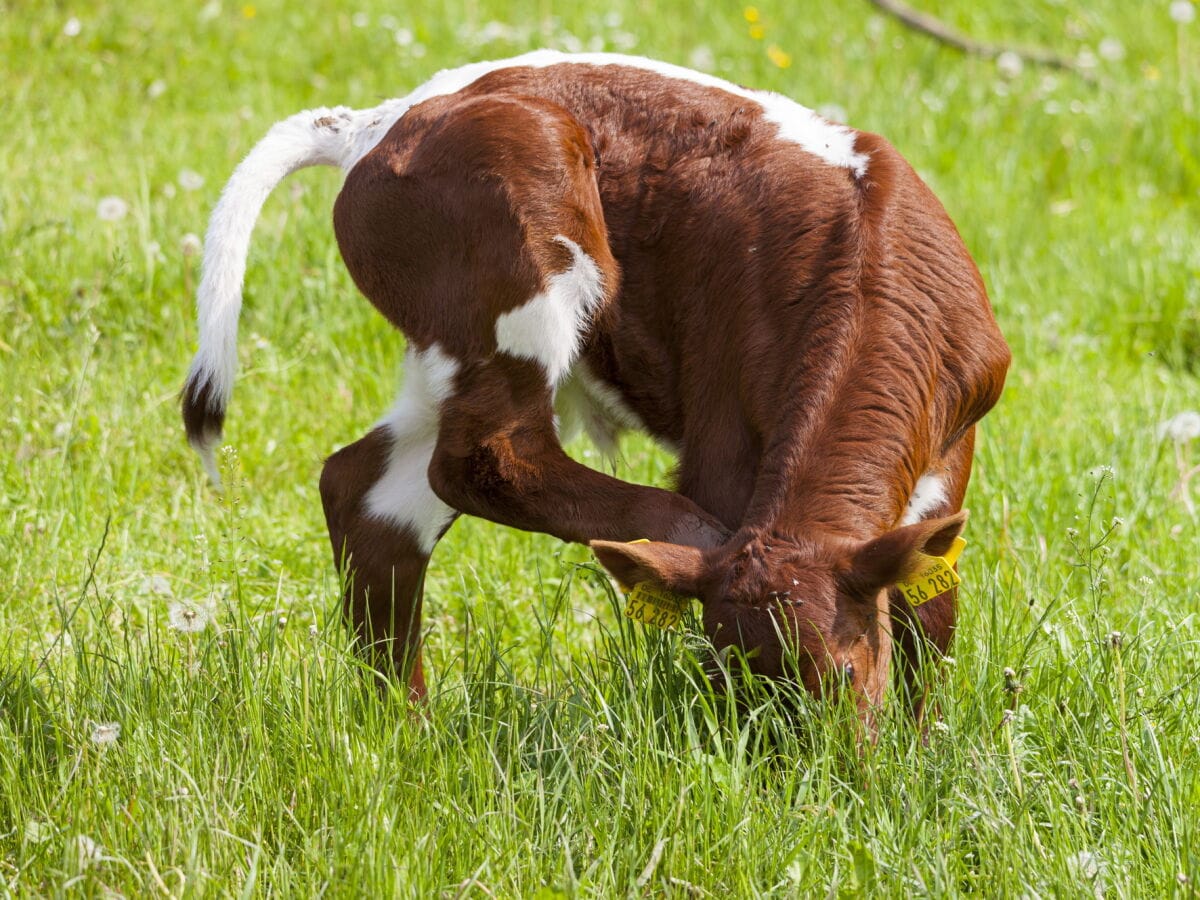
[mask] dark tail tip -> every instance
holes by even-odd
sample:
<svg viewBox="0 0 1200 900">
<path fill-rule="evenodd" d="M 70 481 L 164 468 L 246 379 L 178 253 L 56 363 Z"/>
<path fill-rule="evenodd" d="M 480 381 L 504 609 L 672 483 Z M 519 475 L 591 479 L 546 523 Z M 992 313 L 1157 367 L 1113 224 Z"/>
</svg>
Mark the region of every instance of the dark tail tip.
<svg viewBox="0 0 1200 900">
<path fill-rule="evenodd" d="M 213 392 L 211 383 L 199 373 L 193 373 L 189 377 L 181 393 L 182 414 L 189 443 L 198 453 L 211 482 L 219 488 L 221 481 L 214 451 L 221 440 L 225 415 L 223 404 Z"/>
<path fill-rule="evenodd" d="M 223 429 L 225 411 L 221 403 L 216 400 L 210 382 L 199 373 L 193 373 L 188 379 L 181 393 L 181 402 L 182 414 L 189 443 L 197 447 L 210 445 L 220 439 Z"/>
</svg>

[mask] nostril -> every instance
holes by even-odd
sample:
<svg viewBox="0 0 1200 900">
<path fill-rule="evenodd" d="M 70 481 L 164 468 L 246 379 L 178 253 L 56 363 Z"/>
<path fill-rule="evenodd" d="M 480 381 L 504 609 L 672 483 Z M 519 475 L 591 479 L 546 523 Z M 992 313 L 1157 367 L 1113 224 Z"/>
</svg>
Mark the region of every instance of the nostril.
<svg viewBox="0 0 1200 900">
<path fill-rule="evenodd" d="M 852 684 L 854 679 L 855 670 L 853 664 L 850 662 L 846 662 L 843 666 L 842 670 L 843 680 L 847 683 Z"/>
</svg>

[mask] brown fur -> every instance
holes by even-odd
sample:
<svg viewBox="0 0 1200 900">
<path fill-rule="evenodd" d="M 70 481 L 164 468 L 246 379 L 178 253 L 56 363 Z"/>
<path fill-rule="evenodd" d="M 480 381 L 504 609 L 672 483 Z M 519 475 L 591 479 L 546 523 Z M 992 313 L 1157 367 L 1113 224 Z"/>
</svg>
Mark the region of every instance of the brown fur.
<svg viewBox="0 0 1200 900">
<path fill-rule="evenodd" d="M 879 700 L 889 668 L 893 626 L 906 657 L 924 637 L 944 651 L 954 624 L 954 596 L 947 594 L 913 612 L 890 587 L 914 551 L 934 548 L 962 522 L 952 518 L 893 531 L 921 474 L 943 471 L 949 499 L 938 516 L 959 510 L 970 472 L 975 424 L 999 398 L 1009 360 L 977 271 L 945 211 L 903 158 L 881 137 L 859 132 L 855 148 L 870 157 L 862 180 L 784 140 L 754 103 L 722 91 L 629 68 L 574 65 L 495 70 L 459 92 L 414 106 L 349 174 L 333 214 L 344 261 L 364 295 L 420 349 L 435 343 L 461 364 L 451 398 L 444 403 L 429 480 L 439 497 L 456 510 L 574 541 L 597 541 L 597 555 L 625 582 L 638 575 L 703 599 L 705 628 L 718 647 L 734 642 L 755 653 L 756 667 L 780 675 L 786 641 L 803 660 L 799 678 L 815 693 L 830 668 L 848 672 L 865 703 Z M 652 434 L 679 449 L 677 492 L 628 485 L 575 463 L 559 447 L 546 375 L 537 363 L 496 352 L 496 317 L 525 303 L 571 261 L 557 234 L 574 240 L 601 269 L 605 295 L 584 337 L 579 363 L 618 394 Z M 321 484 L 335 553 L 354 573 L 346 604 L 361 633 L 388 640 L 399 669 L 415 665 L 425 557 L 409 537 L 363 515 L 361 499 L 382 470 L 386 439 L 375 432 L 330 459 Z"/>
</svg>

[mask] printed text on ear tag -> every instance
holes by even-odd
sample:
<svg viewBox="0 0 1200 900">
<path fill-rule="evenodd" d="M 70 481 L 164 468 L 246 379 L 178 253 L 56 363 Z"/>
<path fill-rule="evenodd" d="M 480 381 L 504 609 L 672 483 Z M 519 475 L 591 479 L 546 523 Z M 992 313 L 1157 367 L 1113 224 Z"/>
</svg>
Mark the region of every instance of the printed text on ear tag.
<svg viewBox="0 0 1200 900">
<path fill-rule="evenodd" d="M 627 595 L 624 613 L 627 617 L 645 624 L 667 629 L 676 627 L 689 603 L 689 598 L 661 588 L 646 582 L 639 582 Z"/>
<path fill-rule="evenodd" d="M 959 585 L 962 581 L 952 566 L 966 545 L 966 541 L 958 537 L 944 556 L 932 556 L 920 554 L 921 562 L 916 571 L 907 576 L 905 580 L 898 582 L 896 586 L 912 606 L 916 607 Z"/>
</svg>

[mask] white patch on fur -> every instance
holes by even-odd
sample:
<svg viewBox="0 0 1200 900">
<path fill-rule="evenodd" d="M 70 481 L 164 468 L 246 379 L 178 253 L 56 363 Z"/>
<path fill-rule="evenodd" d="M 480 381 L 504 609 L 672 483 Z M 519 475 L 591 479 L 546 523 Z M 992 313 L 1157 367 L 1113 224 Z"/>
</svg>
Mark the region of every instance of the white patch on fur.
<svg viewBox="0 0 1200 900">
<path fill-rule="evenodd" d="M 934 509 L 948 500 L 945 483 L 942 477 L 927 473 L 919 478 L 900 523 L 901 526 L 914 524 L 921 521 Z"/>
<path fill-rule="evenodd" d="M 621 431 L 629 429 L 644 430 L 644 425 L 616 390 L 593 375 L 584 362 L 578 362 L 556 389 L 555 402 L 560 440 L 565 443 L 581 432 L 585 433 L 606 458 L 616 457 L 617 439 Z"/>
<path fill-rule="evenodd" d="M 514 357 L 536 361 L 544 368 L 550 386 L 556 386 L 569 372 L 578 352 L 580 339 L 593 312 L 604 294 L 601 273 L 593 260 L 573 241 L 561 234 L 554 239 L 572 251 L 573 263 L 568 269 L 550 276 L 544 290 L 519 307 L 499 316 L 494 324 L 498 350 Z"/>
<path fill-rule="evenodd" d="M 391 411 L 378 423 L 389 430 L 392 442 L 386 471 L 367 493 L 365 503 L 368 513 L 414 535 L 422 552 L 431 553 L 441 532 L 453 518 L 454 510 L 439 499 L 429 485 L 428 470 L 437 441 L 440 405 L 451 395 L 459 364 L 434 344 L 424 351 L 409 349 L 404 368 L 404 383 L 399 396 Z"/>
</svg>

